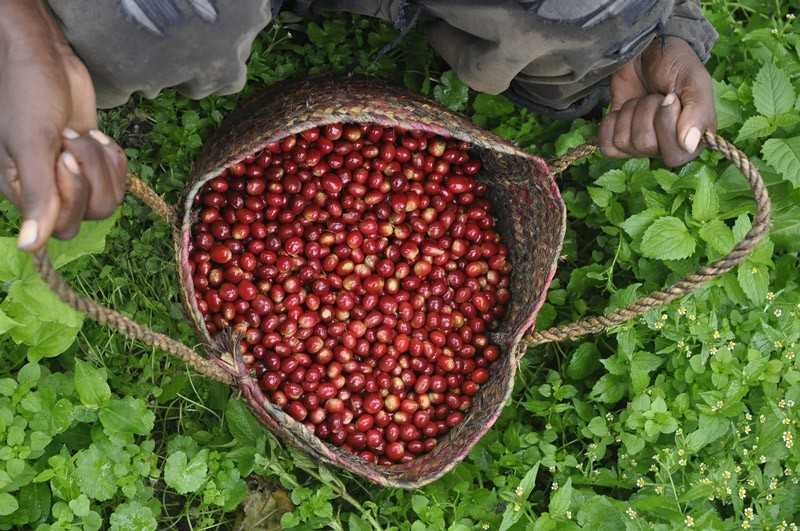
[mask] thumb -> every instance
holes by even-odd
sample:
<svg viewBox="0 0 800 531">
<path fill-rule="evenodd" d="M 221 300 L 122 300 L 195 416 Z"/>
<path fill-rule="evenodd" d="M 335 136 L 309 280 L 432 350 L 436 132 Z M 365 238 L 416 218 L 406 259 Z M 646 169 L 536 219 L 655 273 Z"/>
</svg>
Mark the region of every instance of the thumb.
<svg viewBox="0 0 800 531">
<path fill-rule="evenodd" d="M 21 135 L 20 140 L 9 146 L 9 154 L 15 162 L 18 172 L 22 216 L 23 222 L 19 233 L 18 245 L 20 249 L 31 252 L 36 251 L 43 247 L 53 231 L 60 209 L 60 201 L 55 180 L 56 159 L 60 151 L 61 141 L 59 135 Z"/>
<path fill-rule="evenodd" d="M 716 119 L 715 106 L 711 79 L 705 68 L 700 67 L 687 76 L 687 81 L 684 86 L 676 91 L 682 104 L 682 110 L 677 123 L 677 129 L 678 139 L 683 149 L 690 153 L 694 153 L 697 149 L 703 134 L 707 130 L 715 131 L 716 127 Z"/>
</svg>

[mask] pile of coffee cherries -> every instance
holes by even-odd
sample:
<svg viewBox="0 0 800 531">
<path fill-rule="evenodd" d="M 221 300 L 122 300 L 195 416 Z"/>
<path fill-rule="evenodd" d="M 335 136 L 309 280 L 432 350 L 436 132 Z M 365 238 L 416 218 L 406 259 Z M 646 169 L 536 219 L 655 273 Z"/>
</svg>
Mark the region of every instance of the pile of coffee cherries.
<svg viewBox="0 0 800 531">
<path fill-rule="evenodd" d="M 205 184 L 195 199 L 197 220 L 192 229 L 190 258 L 197 305 L 212 336 L 229 329 L 239 333 L 245 361 L 257 377 L 268 399 L 323 440 L 349 450 L 369 462 L 385 465 L 406 462 L 433 449 L 440 437 L 462 422 L 476 392 L 490 377 L 491 365 L 501 354 L 486 336 L 504 314 L 510 298 L 508 250 L 495 230 L 486 186 L 475 179 L 481 163 L 469 156 L 469 144 L 425 132 L 367 124 L 332 124 L 291 135 L 232 166 Z"/>
</svg>

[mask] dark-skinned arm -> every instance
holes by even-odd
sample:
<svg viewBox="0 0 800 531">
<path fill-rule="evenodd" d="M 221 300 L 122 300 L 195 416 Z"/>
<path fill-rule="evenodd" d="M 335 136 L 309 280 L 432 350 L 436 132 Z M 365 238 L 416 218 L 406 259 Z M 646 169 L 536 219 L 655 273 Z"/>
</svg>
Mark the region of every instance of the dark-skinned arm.
<svg viewBox="0 0 800 531">
<path fill-rule="evenodd" d="M 127 160 L 122 149 L 107 136 L 98 131 L 94 89 L 86 68 L 69 46 L 45 4 L 39 0 L 6 0 L 0 3 L 0 101 L 3 113 L 0 119 L 0 192 L 20 209 L 23 220 L 18 243 L 21 249 L 33 251 L 42 247 L 51 235 L 64 239 L 74 238 L 83 219 L 101 219 L 112 214 L 124 196 Z"/>
</svg>

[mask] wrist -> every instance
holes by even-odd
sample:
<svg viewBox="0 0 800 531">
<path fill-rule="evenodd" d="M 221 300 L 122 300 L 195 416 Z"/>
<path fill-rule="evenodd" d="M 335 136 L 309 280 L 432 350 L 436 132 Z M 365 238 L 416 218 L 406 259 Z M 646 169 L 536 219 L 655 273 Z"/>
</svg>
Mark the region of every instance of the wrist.
<svg viewBox="0 0 800 531">
<path fill-rule="evenodd" d="M 63 37 L 47 6 L 40 0 L 2 0 L 0 4 L 0 52 L 18 57 L 18 52 L 26 54 L 32 51 L 40 50 L 44 47 L 50 47 L 63 41 Z"/>
</svg>

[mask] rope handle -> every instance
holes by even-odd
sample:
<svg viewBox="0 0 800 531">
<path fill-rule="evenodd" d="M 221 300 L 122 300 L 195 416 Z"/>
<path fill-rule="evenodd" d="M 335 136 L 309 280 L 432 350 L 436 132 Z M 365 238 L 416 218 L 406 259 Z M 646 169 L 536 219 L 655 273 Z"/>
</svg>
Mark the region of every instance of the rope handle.
<svg viewBox="0 0 800 531">
<path fill-rule="evenodd" d="M 230 385 L 236 381 L 233 375 L 224 368 L 224 362 L 215 357 L 207 358 L 180 342 L 138 323 L 116 311 L 75 292 L 53 266 L 45 250 L 43 249 L 33 255 L 33 262 L 40 275 L 50 288 L 64 303 L 102 325 L 110 327 L 126 337 L 138 340 L 147 345 L 166 352 L 184 361 L 199 373 L 213 380 Z M 141 200 L 164 221 L 175 227 L 177 217 L 174 209 L 169 205 L 141 179 L 128 174 L 128 191 Z"/>
<path fill-rule="evenodd" d="M 540 331 L 531 331 L 523 337 L 522 342 L 527 347 L 569 339 L 573 340 L 617 326 L 693 292 L 707 282 L 731 270 L 748 256 L 769 231 L 771 206 L 767 190 L 761 175 L 745 154 L 716 133 L 705 131 L 704 140 L 708 147 L 719 152 L 743 173 L 750 186 L 756 202 L 757 210 L 752 227 L 743 240 L 726 256 L 683 278 L 671 286 L 643 297 L 627 306 L 604 315 L 584 318 L 573 323 L 553 327 Z M 553 168 L 556 173 L 561 173 L 577 161 L 593 153 L 598 149 L 595 145 L 585 144 L 572 150 L 553 163 Z"/>
</svg>

